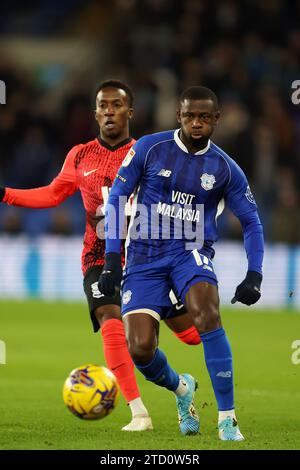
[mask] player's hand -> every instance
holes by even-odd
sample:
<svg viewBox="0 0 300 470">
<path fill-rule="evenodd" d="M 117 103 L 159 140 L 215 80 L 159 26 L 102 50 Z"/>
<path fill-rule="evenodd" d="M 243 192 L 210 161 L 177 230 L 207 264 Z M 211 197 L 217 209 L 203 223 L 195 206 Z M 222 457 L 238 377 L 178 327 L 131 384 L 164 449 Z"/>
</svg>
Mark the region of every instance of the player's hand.
<svg viewBox="0 0 300 470">
<path fill-rule="evenodd" d="M 122 264 L 121 257 L 120 253 L 116 253 L 112 252 L 113 253 L 107 253 L 105 257 L 105 263 L 101 274 L 99 278 L 98 285 L 100 292 L 107 296 L 111 297 L 115 295 L 115 289 L 120 287 L 121 282 L 122 278 Z"/>
<path fill-rule="evenodd" d="M 237 301 L 249 306 L 257 302 L 261 298 L 260 288 L 262 280 L 262 276 L 260 273 L 253 271 L 248 271 L 246 277 L 242 283 L 237 286 L 234 298 L 230 301 L 233 305 Z"/>
<path fill-rule="evenodd" d="M 0 202 L 2 202 L 5 195 L 5 188 L 1 186 L 0 187 Z"/>
</svg>

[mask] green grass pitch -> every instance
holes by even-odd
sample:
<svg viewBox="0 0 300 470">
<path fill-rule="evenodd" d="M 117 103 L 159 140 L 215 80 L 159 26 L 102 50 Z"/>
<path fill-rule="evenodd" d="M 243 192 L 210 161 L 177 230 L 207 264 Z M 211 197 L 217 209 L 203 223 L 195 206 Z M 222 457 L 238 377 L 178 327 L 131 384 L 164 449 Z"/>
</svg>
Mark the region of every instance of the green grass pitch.
<svg viewBox="0 0 300 470">
<path fill-rule="evenodd" d="M 181 436 L 178 427 L 175 400 L 171 393 L 148 382 L 138 373 L 138 379 L 143 398 L 153 418 L 154 432 L 130 433 L 121 432 L 121 427 L 130 421 L 130 412 L 122 398 L 116 410 L 105 419 L 93 422 L 82 421 L 71 414 L 63 404 L 61 391 L 64 380 L 72 369 L 85 363 L 104 364 L 100 335 L 92 334 L 86 304 L 56 303 L 46 303 L 38 301 L 18 302 L 0 302 L 0 339 L 6 343 L 7 353 L 7 365 L 0 365 L 0 449 L 92 449 L 103 450 L 122 449 L 165 450 L 238 449 L 300 449 L 300 365 L 294 365 L 291 360 L 293 340 L 300 339 L 300 313 L 279 311 L 275 312 L 246 309 L 222 311 L 223 323 L 232 344 L 234 359 L 236 411 L 240 427 L 246 439 L 243 443 L 222 442 L 218 440 L 216 425 L 217 412 L 214 397 L 204 362 L 202 346 L 192 347 L 179 342 L 165 326 L 161 325 L 160 345 L 177 371 L 191 373 L 198 379 L 199 388 L 196 394 L 196 404 L 201 418 L 201 434 L 196 436 Z"/>
</svg>

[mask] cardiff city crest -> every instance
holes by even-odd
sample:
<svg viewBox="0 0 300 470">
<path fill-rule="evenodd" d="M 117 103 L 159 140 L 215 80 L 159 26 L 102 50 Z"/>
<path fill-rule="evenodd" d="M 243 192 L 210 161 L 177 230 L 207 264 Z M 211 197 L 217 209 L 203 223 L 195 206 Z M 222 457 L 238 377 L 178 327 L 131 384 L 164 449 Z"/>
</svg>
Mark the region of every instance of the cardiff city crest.
<svg viewBox="0 0 300 470">
<path fill-rule="evenodd" d="M 127 290 L 127 291 L 123 293 L 122 300 L 123 304 L 125 305 L 129 303 L 131 299 L 132 295 L 132 291 L 131 290 Z"/>
<path fill-rule="evenodd" d="M 206 173 L 204 173 L 200 178 L 202 188 L 207 191 L 213 189 L 214 184 L 216 181 L 214 175 L 210 175 Z"/>
</svg>

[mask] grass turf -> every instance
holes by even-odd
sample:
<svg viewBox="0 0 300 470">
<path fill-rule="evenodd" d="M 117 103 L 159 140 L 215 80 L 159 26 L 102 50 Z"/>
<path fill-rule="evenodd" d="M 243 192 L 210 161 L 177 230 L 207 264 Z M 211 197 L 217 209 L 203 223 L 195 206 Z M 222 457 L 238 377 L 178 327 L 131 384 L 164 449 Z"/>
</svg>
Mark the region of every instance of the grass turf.
<svg viewBox="0 0 300 470">
<path fill-rule="evenodd" d="M 121 432 L 121 427 L 130 421 L 130 413 L 123 398 L 115 411 L 103 420 L 92 422 L 82 421 L 71 414 L 62 402 L 61 391 L 63 383 L 70 370 L 85 363 L 104 364 L 100 336 L 92 333 L 85 304 L 0 301 L 0 339 L 5 341 L 7 349 L 7 365 L 0 365 L 0 449 L 93 449 L 102 450 L 123 449 L 164 450 L 239 449 L 300 449 L 300 365 L 293 365 L 291 361 L 292 350 L 291 345 L 295 339 L 300 339 L 300 315 L 294 312 L 247 310 L 226 310 L 222 312 L 223 323 L 231 342 L 234 358 L 236 408 L 241 430 L 247 439 L 241 443 L 222 442 L 218 440 L 216 426 L 217 411 L 209 378 L 204 363 L 202 346 L 192 347 L 179 342 L 165 326 L 161 326 L 160 345 L 177 371 L 191 373 L 198 379 L 199 389 L 196 394 L 196 405 L 200 413 L 201 423 L 201 435 L 183 437 L 178 429 L 175 401 L 171 393 L 148 382 L 138 373 L 138 377 L 143 399 L 151 414 L 154 426 L 154 432 L 138 433 Z"/>
</svg>

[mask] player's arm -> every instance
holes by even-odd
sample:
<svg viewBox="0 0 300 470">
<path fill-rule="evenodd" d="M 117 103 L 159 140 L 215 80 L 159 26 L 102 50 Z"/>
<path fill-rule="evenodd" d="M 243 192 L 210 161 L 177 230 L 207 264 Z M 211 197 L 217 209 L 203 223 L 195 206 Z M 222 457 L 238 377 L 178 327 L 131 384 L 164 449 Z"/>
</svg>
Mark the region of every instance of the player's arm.
<svg viewBox="0 0 300 470">
<path fill-rule="evenodd" d="M 146 138 L 142 138 L 131 148 L 124 160 L 117 174 L 110 192 L 107 204 L 105 208 L 105 238 L 106 242 L 105 257 L 105 264 L 101 275 L 99 279 L 99 290 L 104 294 L 112 297 L 115 293 L 115 288 L 119 288 L 122 276 L 122 271 L 121 254 L 120 256 L 123 229 L 125 220 L 125 206 L 129 197 L 137 186 L 143 174 L 145 159 L 147 152 L 144 140 Z"/>
<path fill-rule="evenodd" d="M 240 221 L 242 227 L 244 240 L 244 245 L 247 256 L 248 264 L 248 270 L 245 279 L 237 288 L 232 303 L 238 301 L 244 304 L 249 305 L 256 303 L 260 297 L 260 288 L 262 280 L 262 268 L 264 252 L 264 243 L 263 230 L 257 210 L 257 206 L 253 197 L 247 180 L 241 169 L 235 163 L 231 167 L 231 178 L 226 190 L 225 196 L 226 202 L 232 211 Z"/>
<path fill-rule="evenodd" d="M 76 181 L 76 176 L 74 162 L 75 157 L 78 151 L 78 147 L 74 147 L 68 154 L 65 160 L 62 170 L 58 175 L 49 185 L 33 189 L 24 189 L 26 190 L 0 187 L 0 201 L 4 202 L 10 205 L 31 208 L 48 208 L 57 206 L 78 189 Z"/>
</svg>

